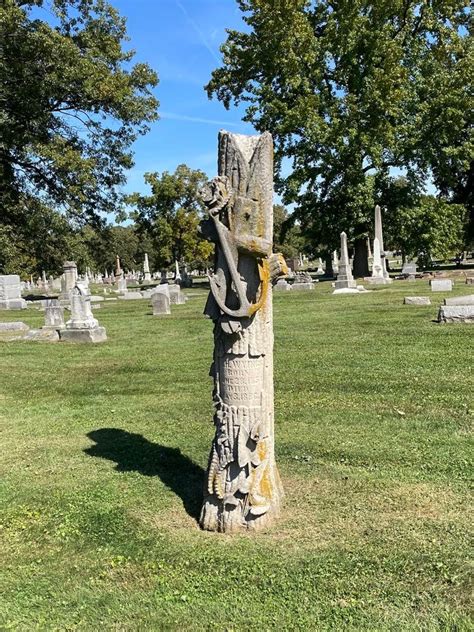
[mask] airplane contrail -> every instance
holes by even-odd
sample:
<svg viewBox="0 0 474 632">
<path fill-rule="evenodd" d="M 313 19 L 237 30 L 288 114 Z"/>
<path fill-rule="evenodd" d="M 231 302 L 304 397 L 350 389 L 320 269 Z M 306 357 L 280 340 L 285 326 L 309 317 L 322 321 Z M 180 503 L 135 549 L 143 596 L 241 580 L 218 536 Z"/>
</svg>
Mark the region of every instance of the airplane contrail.
<svg viewBox="0 0 474 632">
<path fill-rule="evenodd" d="M 242 123 L 231 122 L 218 120 L 185 115 L 169 112 L 161 112 L 160 110 L 159 114 L 160 118 L 165 119 L 179 120 L 197 123 L 211 124 L 214 125 L 225 126 L 238 127 L 242 125 Z"/>
<path fill-rule="evenodd" d="M 215 51 L 210 45 L 206 37 L 197 24 L 191 17 L 186 9 L 183 5 L 180 0 L 175 0 L 177 7 L 182 11 L 188 22 L 198 35 L 202 43 L 217 63 L 221 65 L 221 60 Z"/>
</svg>

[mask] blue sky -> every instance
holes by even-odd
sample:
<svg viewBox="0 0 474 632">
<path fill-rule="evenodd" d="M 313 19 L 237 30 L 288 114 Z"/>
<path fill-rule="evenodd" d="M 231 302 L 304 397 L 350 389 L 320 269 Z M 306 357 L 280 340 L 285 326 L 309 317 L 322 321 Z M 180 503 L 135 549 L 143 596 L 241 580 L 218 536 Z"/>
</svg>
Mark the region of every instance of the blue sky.
<svg viewBox="0 0 474 632">
<path fill-rule="evenodd" d="M 127 191 L 148 191 L 142 176 L 147 171 L 173 171 L 182 162 L 195 169 L 202 169 L 211 177 L 217 173 L 217 133 L 221 128 L 240 133 L 255 133 L 252 126 L 241 121 L 243 109 L 233 108 L 228 112 L 218 100 L 209 100 L 203 87 L 209 80 L 212 70 L 221 65 L 219 48 L 226 38 L 225 28 L 232 28 L 242 30 L 245 26 L 235 0 L 111 0 L 113 4 L 126 19 L 130 41 L 129 46 L 136 51 L 135 62 L 146 62 L 158 73 L 160 82 L 154 92 L 160 103 L 160 120 L 154 124 L 147 135 L 138 139 L 134 146 L 135 166 L 128 174 Z"/>
</svg>

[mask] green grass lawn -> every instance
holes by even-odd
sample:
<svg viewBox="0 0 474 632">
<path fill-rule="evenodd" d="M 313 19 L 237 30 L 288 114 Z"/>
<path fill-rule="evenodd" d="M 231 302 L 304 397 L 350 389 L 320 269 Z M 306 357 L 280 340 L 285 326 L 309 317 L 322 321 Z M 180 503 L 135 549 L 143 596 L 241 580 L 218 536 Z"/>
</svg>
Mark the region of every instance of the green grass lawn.
<svg viewBox="0 0 474 632">
<path fill-rule="evenodd" d="M 442 295 L 430 293 L 427 281 L 399 282 L 365 295 L 331 296 L 329 283 L 322 283 L 313 291 L 274 295 L 276 450 L 286 494 L 281 520 L 265 534 L 232 536 L 203 532 L 197 526 L 203 475 L 213 434 L 210 365 L 212 349 L 212 325 L 202 314 L 206 291 L 194 288 L 186 306 L 172 306 L 172 316 L 153 317 L 147 301 L 105 303 L 95 314 L 107 330 L 109 341 L 98 346 L 17 342 L 0 344 L 0 419 L 2 432 L 1 629 L 10 630 L 392 630 L 471 630 L 469 574 L 470 519 L 468 485 L 472 472 L 474 328 L 468 325 L 439 325 L 433 322 Z M 1 312 L 0 320 L 23 320 L 32 326 L 41 326 L 44 315 L 31 308 L 26 312 Z M 431 295 L 432 307 L 403 306 L 403 295 Z M 474 291 L 457 281 L 453 295 Z"/>
</svg>

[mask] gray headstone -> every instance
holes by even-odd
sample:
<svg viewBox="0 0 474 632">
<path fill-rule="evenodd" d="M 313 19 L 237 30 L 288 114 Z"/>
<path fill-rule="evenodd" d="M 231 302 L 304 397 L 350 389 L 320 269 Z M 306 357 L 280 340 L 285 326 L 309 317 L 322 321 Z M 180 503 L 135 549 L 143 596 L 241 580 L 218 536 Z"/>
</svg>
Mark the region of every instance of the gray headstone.
<svg viewBox="0 0 474 632">
<path fill-rule="evenodd" d="M 431 305 L 431 301 L 429 297 L 418 296 L 416 297 L 405 297 L 404 300 L 404 304 L 409 305 L 413 305 L 422 306 Z"/>
<path fill-rule="evenodd" d="M 170 300 L 168 296 L 164 293 L 155 293 L 151 298 L 151 303 L 153 311 L 153 315 L 157 315 L 170 314 Z"/>
<path fill-rule="evenodd" d="M 432 279 L 430 283 L 432 292 L 445 292 L 452 291 L 453 284 L 450 279 Z"/>
<path fill-rule="evenodd" d="M 474 305 L 474 294 L 471 294 L 471 295 L 452 297 L 444 299 L 444 304 L 447 305 Z"/>
<path fill-rule="evenodd" d="M 21 298 L 21 286 L 20 277 L 17 275 L 0 275 L 0 310 L 25 309 L 27 305 L 26 301 Z"/>
<path fill-rule="evenodd" d="M 474 324 L 474 305 L 458 305 L 454 306 L 441 306 L 438 315 L 438 322 L 443 323 L 463 323 Z"/>
</svg>

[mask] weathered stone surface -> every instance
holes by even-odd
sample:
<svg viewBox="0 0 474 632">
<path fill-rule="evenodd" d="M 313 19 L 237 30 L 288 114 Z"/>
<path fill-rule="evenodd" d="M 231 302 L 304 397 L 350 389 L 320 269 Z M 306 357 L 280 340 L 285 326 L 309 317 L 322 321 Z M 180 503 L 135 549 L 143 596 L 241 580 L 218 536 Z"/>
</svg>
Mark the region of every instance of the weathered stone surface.
<svg viewBox="0 0 474 632">
<path fill-rule="evenodd" d="M 452 291 L 453 284 L 450 279 L 432 279 L 430 282 L 432 292 L 443 292 Z"/>
<path fill-rule="evenodd" d="M 416 296 L 414 297 L 405 297 L 404 300 L 404 304 L 408 305 L 412 305 L 421 306 L 431 305 L 431 301 L 429 297 L 420 296 Z"/>
<path fill-rule="evenodd" d="M 29 326 L 25 323 L 20 321 L 14 321 L 10 322 L 0 322 L 0 332 L 7 331 L 15 331 L 24 332 L 30 330 Z"/>
<path fill-rule="evenodd" d="M 415 263 L 411 262 L 407 262 L 403 265 L 402 270 L 402 275 L 409 277 L 408 276 L 416 275 L 417 271 L 417 267 Z"/>
<path fill-rule="evenodd" d="M 315 286 L 314 282 L 302 282 L 300 283 L 294 283 L 290 288 L 297 291 L 302 290 L 314 290 Z"/>
<path fill-rule="evenodd" d="M 119 299 L 124 300 L 132 300 L 143 299 L 142 293 L 139 291 L 127 291 L 127 293 L 123 295 L 118 297 Z"/>
<path fill-rule="evenodd" d="M 443 323 L 461 323 L 474 324 L 474 305 L 454 305 L 450 306 L 441 306 L 438 315 L 438 322 Z"/>
<path fill-rule="evenodd" d="M 170 298 L 164 293 L 155 293 L 151 298 L 151 303 L 153 311 L 153 315 L 158 315 L 169 314 L 171 313 L 170 308 Z"/>
<path fill-rule="evenodd" d="M 106 299 L 102 296 L 98 295 L 91 295 L 90 298 L 91 303 L 97 303 L 102 302 Z"/>
<path fill-rule="evenodd" d="M 289 291 L 293 288 L 292 287 L 285 279 L 279 279 L 277 282 L 273 287 L 274 291 Z"/>
<path fill-rule="evenodd" d="M 334 293 L 341 289 L 356 289 L 356 282 L 353 277 L 348 255 L 347 236 L 345 232 L 342 232 L 340 236 L 341 242 L 341 257 L 339 263 L 339 270 L 335 284 L 336 289 Z"/>
<path fill-rule="evenodd" d="M 61 278 L 61 292 L 59 296 L 60 300 L 64 303 L 69 302 L 71 289 L 72 290 L 75 286 L 78 278 L 77 267 L 76 263 L 73 261 L 66 261 L 63 265 L 63 274 Z"/>
<path fill-rule="evenodd" d="M 181 290 L 180 286 L 176 284 L 171 284 L 167 286 L 169 291 L 170 303 L 179 305 L 185 303 L 187 299 L 183 292 Z M 157 287 L 162 287 L 161 285 Z"/>
<path fill-rule="evenodd" d="M 64 310 L 62 306 L 58 305 L 50 305 L 45 307 L 45 321 L 44 328 L 56 330 L 57 329 L 61 329 L 65 327 L 64 316 Z"/>
<path fill-rule="evenodd" d="M 474 294 L 470 294 L 472 295 L 468 295 L 455 297 L 444 298 L 444 304 L 447 305 L 474 305 Z"/>
<path fill-rule="evenodd" d="M 105 328 L 99 326 L 98 322 L 94 317 L 91 310 L 90 296 L 87 289 L 77 283 L 70 293 L 71 309 L 71 318 L 66 324 L 65 329 L 60 330 L 60 340 L 65 341 L 83 343 L 90 343 L 102 342 L 107 339 Z"/>
<path fill-rule="evenodd" d="M 384 248 L 383 232 L 382 225 L 382 218 L 381 209 L 378 204 L 375 208 L 375 238 L 378 239 L 380 251 L 382 270 L 384 278 L 389 279 L 389 275 L 387 270 L 387 266 Z M 375 259 L 375 252 L 374 257 Z"/>
<path fill-rule="evenodd" d="M 20 277 L 17 275 L 0 275 L 0 310 L 5 310 L 26 309 L 27 305 L 26 301 L 21 298 L 21 286 Z"/>
<path fill-rule="evenodd" d="M 39 342 L 58 342 L 60 338 L 59 335 L 59 330 L 47 328 L 43 327 L 42 329 L 33 329 L 26 333 L 24 337 L 24 340 Z"/>
<path fill-rule="evenodd" d="M 107 340 L 106 331 L 104 327 L 99 326 L 89 329 L 72 329 L 74 328 L 60 330 L 59 335 L 61 341 L 79 343 L 99 343 Z"/>
<path fill-rule="evenodd" d="M 281 256 L 272 255 L 273 209 L 273 151 L 271 134 L 251 137 L 221 132 L 219 136 L 219 175 L 202 191 L 210 218 L 202 225 L 203 233 L 216 244 L 216 264 L 214 273 L 210 278 L 211 291 L 204 311 L 214 322 L 214 354 L 212 372 L 214 379 L 215 435 L 210 454 L 205 495 L 200 520 L 201 527 L 209 530 L 229 532 L 265 529 L 278 514 L 283 492 L 274 457 L 273 368 L 273 341 L 271 280 L 286 274 L 287 269 Z"/>
</svg>

